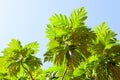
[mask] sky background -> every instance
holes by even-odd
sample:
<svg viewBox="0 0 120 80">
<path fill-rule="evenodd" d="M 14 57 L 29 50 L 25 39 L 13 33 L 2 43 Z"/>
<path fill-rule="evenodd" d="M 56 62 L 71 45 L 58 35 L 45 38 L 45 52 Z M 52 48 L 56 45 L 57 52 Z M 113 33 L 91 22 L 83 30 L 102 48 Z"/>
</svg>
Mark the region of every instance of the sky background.
<svg viewBox="0 0 120 80">
<path fill-rule="evenodd" d="M 86 21 L 86 23 L 88 26 L 93 28 L 95 26 L 100 24 L 104 21 L 106 21 L 110 28 L 118 34 L 117 38 L 120 39 L 120 0 L 0 0 L 0 51 L 2 51 L 7 45 L 11 40 L 13 38 L 19 39 L 23 44 L 26 44 L 33 41 L 38 41 L 40 44 L 40 51 L 37 55 L 37 57 L 40 57 L 43 61 L 43 54 L 45 53 L 46 49 L 46 44 L 48 41 L 45 37 L 45 32 L 46 24 L 50 23 L 49 22 L 49 20 L 48 20 L 50 16 L 56 14 L 54 13 L 59 13 L 66 14 L 68 17 L 70 13 L 75 8 L 79 8 L 83 6 L 85 7 L 85 8 L 88 12 L 88 18 Z M 45 63 L 44 66 L 44 68 L 48 67 L 50 65 L 49 63 Z"/>
</svg>

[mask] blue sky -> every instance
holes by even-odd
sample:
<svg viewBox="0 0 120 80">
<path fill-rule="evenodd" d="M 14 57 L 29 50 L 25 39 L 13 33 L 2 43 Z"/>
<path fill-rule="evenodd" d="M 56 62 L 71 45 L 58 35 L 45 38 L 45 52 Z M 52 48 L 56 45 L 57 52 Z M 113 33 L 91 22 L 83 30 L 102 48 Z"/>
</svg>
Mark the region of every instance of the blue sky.
<svg viewBox="0 0 120 80">
<path fill-rule="evenodd" d="M 88 18 L 86 22 L 86 23 L 89 27 L 93 27 L 96 25 L 98 25 L 104 21 L 106 21 L 110 28 L 118 34 L 118 38 L 120 39 L 120 21 L 119 23 L 120 15 L 120 1 L 118 0 L 78 0 L 0 0 L 0 51 L 1 51 L 6 47 L 7 47 L 8 42 L 13 38 L 19 39 L 23 44 L 25 44 L 34 41 L 38 41 L 40 44 L 41 48 L 40 49 L 40 53 L 36 55 L 43 59 L 43 54 L 46 50 L 46 44 L 48 41 L 45 37 L 45 32 L 46 24 L 50 22 L 48 21 L 49 17 L 55 13 L 62 13 L 68 15 L 69 15 L 71 11 L 75 8 L 78 8 L 84 6 L 88 12 Z M 48 66 L 47 63 L 46 63 L 44 67 Z"/>
</svg>

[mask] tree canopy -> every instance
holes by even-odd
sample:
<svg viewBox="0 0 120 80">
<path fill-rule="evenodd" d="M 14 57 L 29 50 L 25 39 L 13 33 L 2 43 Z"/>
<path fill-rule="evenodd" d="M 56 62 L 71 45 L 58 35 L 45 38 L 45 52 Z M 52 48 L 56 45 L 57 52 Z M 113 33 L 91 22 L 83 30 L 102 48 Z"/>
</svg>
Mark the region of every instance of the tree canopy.
<svg viewBox="0 0 120 80">
<path fill-rule="evenodd" d="M 44 62 L 50 62 L 54 65 L 45 70 L 41 67 L 43 63 L 42 62 L 35 54 L 38 53 L 39 49 L 39 45 L 37 42 L 33 42 L 29 43 L 24 46 L 22 46 L 20 41 L 16 39 L 12 39 L 9 43 L 7 48 L 3 49 L 2 54 L 2 56 L 0 56 L 0 79 L 3 80 L 120 80 L 120 43 L 118 39 L 116 37 L 117 34 L 109 28 L 106 22 L 102 22 L 101 24 L 94 27 L 95 28 L 88 27 L 85 23 L 86 18 L 87 20 L 87 12 L 84 7 L 80 7 L 82 8 L 75 9 L 71 12 L 70 16 L 68 16 L 61 14 L 56 14 L 52 15 L 49 19 L 51 23 L 47 24 L 46 31 L 46 36 L 49 40 L 47 47 L 46 53 L 44 53 Z"/>
</svg>

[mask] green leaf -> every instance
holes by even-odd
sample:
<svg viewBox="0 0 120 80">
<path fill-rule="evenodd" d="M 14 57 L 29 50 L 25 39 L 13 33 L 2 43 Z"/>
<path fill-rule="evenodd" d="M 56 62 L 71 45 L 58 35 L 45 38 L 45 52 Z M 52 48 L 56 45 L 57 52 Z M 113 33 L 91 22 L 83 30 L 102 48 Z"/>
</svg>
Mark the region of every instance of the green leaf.
<svg viewBox="0 0 120 80">
<path fill-rule="evenodd" d="M 48 62 L 46 61 L 51 62 L 53 61 L 53 54 L 54 56 L 53 52 L 49 51 L 45 53 L 44 56 L 44 62 Z"/>
<path fill-rule="evenodd" d="M 10 41 L 7 48 L 6 48 L 2 51 L 3 55 L 5 55 L 9 57 L 10 56 L 18 55 L 15 57 L 19 56 L 19 52 L 22 48 L 21 42 L 19 40 L 13 39 L 12 38 L 11 43 Z M 17 53 L 18 53 L 18 54 L 17 55 Z"/>
<path fill-rule="evenodd" d="M 13 39 L 12 39 L 10 43 L 7 45 L 12 49 L 18 49 L 18 50 L 22 48 L 21 42 L 19 40 Z"/>
<path fill-rule="evenodd" d="M 116 35 L 108 26 L 104 21 L 101 25 L 94 27 L 94 31 L 96 35 L 98 40 L 102 43 L 106 45 L 107 44 L 111 43 L 111 40 L 113 43 L 112 39 L 113 41 Z"/>
<path fill-rule="evenodd" d="M 29 69 L 33 71 L 34 70 L 35 70 L 42 65 L 42 63 L 40 59 L 41 58 L 33 57 L 35 56 L 30 56 L 24 61 L 24 65 L 25 63 L 29 68 Z"/>
<path fill-rule="evenodd" d="M 49 50 L 50 49 L 51 49 L 56 47 L 60 45 L 59 44 L 56 40 L 51 40 L 47 45 Z"/>
<path fill-rule="evenodd" d="M 96 61 L 100 60 L 97 58 L 100 58 L 96 55 L 93 55 L 88 58 L 89 63 L 91 63 L 95 61 Z"/>
<path fill-rule="evenodd" d="M 50 20 L 51 24 L 53 24 L 55 26 L 61 26 L 62 27 L 69 26 L 69 21 L 67 17 L 67 16 L 61 14 L 57 15 L 59 14 L 54 14 L 56 15 L 51 16 L 49 20 Z"/>
<path fill-rule="evenodd" d="M 71 14 L 70 19 L 72 28 L 73 27 L 74 28 L 81 27 L 85 26 L 85 23 L 84 22 L 87 18 L 86 14 L 88 13 L 86 12 L 84 7 L 80 8 L 76 10 L 75 8 L 74 10 Z"/>
<path fill-rule="evenodd" d="M 36 40 L 36 42 L 32 42 L 24 46 L 24 48 L 30 49 L 34 51 L 34 53 L 37 53 L 39 50 L 39 44 Z"/>
<path fill-rule="evenodd" d="M 67 33 L 68 32 L 64 29 L 60 28 L 55 28 L 56 36 L 57 37 L 61 37 L 62 35 L 66 35 Z"/>
<path fill-rule="evenodd" d="M 9 72 L 11 76 L 16 76 L 17 74 L 20 70 L 20 64 L 17 62 L 13 62 L 15 63 L 12 63 L 8 66 Z"/>
<path fill-rule="evenodd" d="M 61 65 L 62 65 L 62 62 L 63 64 L 65 57 L 64 59 L 66 52 L 67 54 L 67 50 L 59 50 L 58 54 L 55 55 L 54 64 Z"/>
<path fill-rule="evenodd" d="M 56 33 L 53 26 L 54 25 L 48 24 L 46 30 L 46 35 L 47 33 L 46 37 L 50 39 L 50 40 L 55 38 L 56 37 Z"/>
<path fill-rule="evenodd" d="M 75 69 L 73 73 L 73 74 L 75 77 L 80 76 L 85 73 L 86 69 L 85 71 L 86 67 L 86 62 L 81 62 L 81 63 L 78 68 Z"/>
</svg>

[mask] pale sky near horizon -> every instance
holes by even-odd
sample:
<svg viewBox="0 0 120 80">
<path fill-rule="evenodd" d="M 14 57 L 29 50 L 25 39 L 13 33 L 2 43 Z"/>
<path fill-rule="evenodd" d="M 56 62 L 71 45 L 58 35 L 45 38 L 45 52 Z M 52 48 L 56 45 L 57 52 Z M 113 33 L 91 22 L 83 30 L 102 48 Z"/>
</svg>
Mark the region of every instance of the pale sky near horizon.
<svg viewBox="0 0 120 80">
<path fill-rule="evenodd" d="M 40 44 L 40 52 L 36 55 L 39 57 L 43 59 L 43 54 L 46 50 L 46 44 L 48 41 L 45 37 L 45 28 L 47 23 L 49 23 L 48 18 L 55 13 L 60 13 L 64 14 L 69 15 L 71 11 L 75 8 L 78 8 L 83 6 L 85 7 L 87 12 L 88 12 L 88 18 L 86 22 L 86 23 L 89 27 L 93 27 L 97 25 L 98 25 L 104 21 L 106 21 L 110 28 L 118 34 L 117 38 L 120 39 L 120 25 L 119 21 L 120 17 L 120 1 L 118 0 L 78 0 L 0 0 L 0 51 L 1 51 L 5 48 L 12 38 L 14 38 L 18 39 L 24 44 L 26 44 L 33 41 L 38 41 Z M 47 63 L 43 66 L 46 67 L 48 66 Z"/>
</svg>

